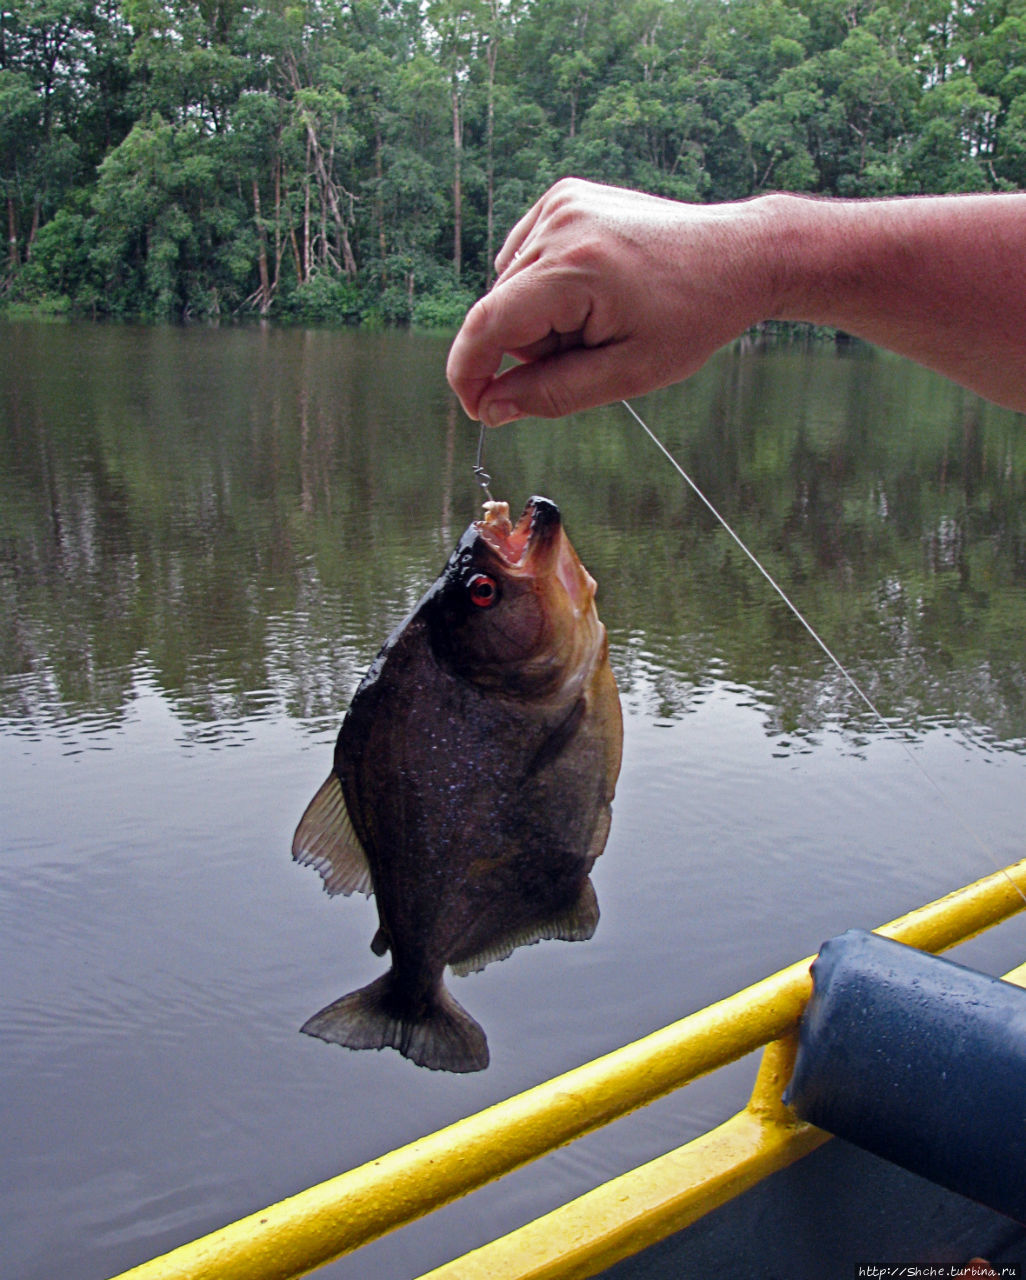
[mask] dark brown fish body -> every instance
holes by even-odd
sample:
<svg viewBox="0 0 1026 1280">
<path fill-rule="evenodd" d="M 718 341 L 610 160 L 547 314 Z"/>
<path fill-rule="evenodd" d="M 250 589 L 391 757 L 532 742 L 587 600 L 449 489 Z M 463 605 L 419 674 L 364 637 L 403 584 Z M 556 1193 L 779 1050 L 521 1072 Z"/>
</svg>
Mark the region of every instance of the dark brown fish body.
<svg viewBox="0 0 1026 1280">
<path fill-rule="evenodd" d="M 382 979 L 315 1014 L 303 1030 L 357 1048 L 393 1046 L 423 1066 L 472 1071 L 488 1064 L 484 1032 L 452 998 L 442 981 L 445 965 L 466 973 L 540 938 L 582 939 L 593 933 L 599 915 L 588 873 L 605 843 L 622 742 L 620 710 L 603 628 L 593 607 L 594 585 L 568 543 L 555 504 L 535 498 L 514 530 L 501 503 L 468 529 L 436 583 L 389 639 L 357 691 L 339 733 L 332 774 L 299 824 L 294 856 L 319 867 L 330 892 L 373 887 L 381 925 L 372 947 L 391 951 L 392 967 Z"/>
</svg>

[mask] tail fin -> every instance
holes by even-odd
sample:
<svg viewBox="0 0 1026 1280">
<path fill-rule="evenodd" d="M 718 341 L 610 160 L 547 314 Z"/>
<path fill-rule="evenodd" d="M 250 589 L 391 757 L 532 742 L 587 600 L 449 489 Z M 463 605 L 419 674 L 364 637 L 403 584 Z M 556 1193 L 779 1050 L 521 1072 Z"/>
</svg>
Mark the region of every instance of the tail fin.
<svg viewBox="0 0 1026 1280">
<path fill-rule="evenodd" d="M 490 1060 L 484 1030 L 455 1000 L 440 982 L 434 1002 L 425 1010 L 412 1011 L 396 989 L 392 970 L 369 985 L 337 1000 L 310 1018 L 300 1030 L 306 1034 L 355 1049 L 379 1049 L 391 1046 L 418 1065 L 437 1070 L 468 1072 L 483 1070 Z"/>
</svg>

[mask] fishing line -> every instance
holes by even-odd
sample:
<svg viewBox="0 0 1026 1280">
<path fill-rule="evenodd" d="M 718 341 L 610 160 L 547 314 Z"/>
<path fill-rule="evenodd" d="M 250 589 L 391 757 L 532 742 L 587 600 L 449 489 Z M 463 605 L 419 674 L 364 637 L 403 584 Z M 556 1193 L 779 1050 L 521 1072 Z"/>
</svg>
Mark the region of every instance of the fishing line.
<svg viewBox="0 0 1026 1280">
<path fill-rule="evenodd" d="M 490 489 L 491 475 L 485 471 L 483 464 L 483 450 L 486 428 L 483 421 L 481 425 L 477 448 L 476 460 L 472 468 L 473 473 L 490 503 L 494 501 Z"/>
<path fill-rule="evenodd" d="M 623 406 L 744 554 L 748 558 L 883 728 L 891 735 L 894 730 L 869 696 L 800 611 L 796 605 L 642 418 L 626 400 L 621 400 Z M 979 831 L 970 826 L 946 793 L 911 748 L 903 733 L 899 733 L 897 740 L 908 757 L 964 831 L 995 864 L 1001 861 Z M 1025 903 L 1026 895 L 1002 866 L 1002 873 Z"/>
</svg>

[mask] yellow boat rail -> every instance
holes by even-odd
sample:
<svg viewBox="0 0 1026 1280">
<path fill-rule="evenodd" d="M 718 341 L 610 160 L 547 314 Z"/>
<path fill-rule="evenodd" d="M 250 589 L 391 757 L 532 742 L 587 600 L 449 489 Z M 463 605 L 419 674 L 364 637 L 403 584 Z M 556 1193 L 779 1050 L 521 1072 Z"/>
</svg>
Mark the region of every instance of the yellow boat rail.
<svg viewBox="0 0 1026 1280">
<path fill-rule="evenodd" d="M 113 1280 L 288 1280 L 308 1273 L 712 1071 L 766 1046 L 748 1106 L 723 1124 L 675 1150 L 606 1183 L 546 1215 L 423 1276 L 421 1280 L 566 1280 L 591 1276 L 675 1232 L 825 1142 L 830 1135 L 798 1120 L 780 1100 L 791 1071 L 799 1019 L 811 992 L 811 956 L 639 1040 L 132 1269 Z M 943 952 L 1026 907 L 1025 859 L 884 925 L 877 932 L 929 952 Z M 1005 977 L 1026 987 L 1025 964 Z"/>
</svg>

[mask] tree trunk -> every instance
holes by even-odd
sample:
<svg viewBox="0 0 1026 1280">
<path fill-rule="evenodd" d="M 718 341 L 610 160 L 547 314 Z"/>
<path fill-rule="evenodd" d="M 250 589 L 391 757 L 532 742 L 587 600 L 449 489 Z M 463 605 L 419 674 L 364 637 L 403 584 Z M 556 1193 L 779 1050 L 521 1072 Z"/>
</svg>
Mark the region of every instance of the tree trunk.
<svg viewBox="0 0 1026 1280">
<path fill-rule="evenodd" d="M 289 233 L 295 264 L 298 284 L 304 283 L 304 278 L 302 260 L 300 249 L 297 238 L 295 226 L 290 224 Z"/>
<path fill-rule="evenodd" d="M 307 154 L 305 186 L 306 196 L 304 227 L 305 272 L 308 278 L 310 267 L 310 180 L 311 168 L 315 171 L 322 200 L 330 209 L 338 230 L 343 269 L 349 280 L 356 277 L 358 270 L 348 235 L 346 221 L 339 203 L 336 183 L 332 180 L 313 122 L 305 111 L 303 117 L 307 143 Z M 294 89 L 301 90 L 301 80 L 294 56 L 289 55 L 286 65 Z M 322 239 L 326 245 L 326 233 Z M 322 215 L 325 208 L 322 202 Z"/>
<path fill-rule="evenodd" d="M 327 220 L 328 216 L 328 200 L 322 188 L 320 206 L 320 240 L 321 244 L 320 261 L 322 268 L 328 261 L 329 246 Z"/>
<path fill-rule="evenodd" d="M 13 196 L 9 194 L 7 198 L 9 266 L 12 274 L 16 273 L 20 264 L 19 260 L 16 209 Z"/>
<path fill-rule="evenodd" d="M 382 264 L 382 281 L 388 280 L 385 265 L 387 254 L 383 191 L 383 145 L 380 124 L 380 120 L 375 120 L 375 169 L 376 185 L 375 214 L 378 226 L 378 239 L 379 251 Z"/>
<path fill-rule="evenodd" d="M 460 282 L 462 265 L 462 191 L 461 180 L 462 158 L 462 125 L 459 89 L 454 75 L 452 86 L 453 136 L 454 154 L 453 183 L 453 212 L 454 226 L 453 263 L 456 282 Z"/>
<path fill-rule="evenodd" d="M 25 259 L 27 263 L 31 258 L 33 244 L 39 229 L 41 209 L 39 198 L 34 201 L 33 210 L 33 215 L 26 244 Z"/>
<path fill-rule="evenodd" d="M 258 180 L 254 177 L 252 181 L 252 188 L 255 220 L 257 228 L 258 240 L 258 264 L 260 284 L 259 303 L 260 315 L 266 315 L 271 306 L 271 289 L 268 264 L 266 232 L 262 222 L 260 197 Z"/>
<path fill-rule="evenodd" d="M 324 162 L 324 157 L 311 121 L 307 117 L 305 121 L 308 143 L 308 155 L 312 153 L 315 168 L 322 196 L 330 208 L 338 230 L 342 255 L 342 267 L 347 277 L 352 280 L 357 275 L 358 269 L 349 238 L 345 219 L 339 202 L 335 184 L 330 178 Z"/>
<path fill-rule="evenodd" d="M 486 130 L 486 180 L 487 184 L 486 239 L 486 288 L 490 290 L 494 275 L 494 159 L 494 103 L 495 75 L 498 52 L 498 40 L 493 32 L 488 43 L 486 53 L 488 72 L 488 84 Z"/>
<path fill-rule="evenodd" d="M 308 138 L 307 150 L 306 170 L 304 174 L 304 212 L 303 235 L 303 270 L 302 283 L 309 279 L 311 263 L 310 222 L 310 142 Z"/>
<path fill-rule="evenodd" d="M 284 250 L 281 229 L 281 187 L 282 165 L 280 159 L 275 162 L 275 226 L 274 230 L 275 250 L 275 272 L 272 284 L 272 290 L 276 291 L 279 282 L 280 268 Z"/>
</svg>

